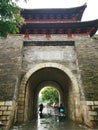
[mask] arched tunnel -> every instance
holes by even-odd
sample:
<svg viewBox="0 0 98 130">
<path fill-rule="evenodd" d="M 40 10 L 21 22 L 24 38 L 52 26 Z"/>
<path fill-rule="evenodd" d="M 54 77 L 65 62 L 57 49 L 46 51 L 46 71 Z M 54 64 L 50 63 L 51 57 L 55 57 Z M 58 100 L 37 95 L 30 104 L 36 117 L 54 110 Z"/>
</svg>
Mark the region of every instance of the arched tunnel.
<svg viewBox="0 0 98 130">
<path fill-rule="evenodd" d="M 46 67 L 39 69 L 30 75 L 30 76 L 27 81 L 25 89 L 25 97 L 24 114 L 24 120 L 26 121 L 31 120 L 35 118 L 37 118 L 38 102 L 38 97 L 40 90 L 46 86 L 50 85 L 51 86 L 55 87 L 59 92 L 60 96 L 60 102 L 63 103 L 65 110 L 67 119 L 69 119 L 76 120 L 77 116 L 77 108 L 79 104 L 79 92 L 75 87 L 73 83 L 71 78 L 65 72 L 58 68 L 54 67 Z M 79 114 L 78 115 L 79 117 Z"/>
</svg>

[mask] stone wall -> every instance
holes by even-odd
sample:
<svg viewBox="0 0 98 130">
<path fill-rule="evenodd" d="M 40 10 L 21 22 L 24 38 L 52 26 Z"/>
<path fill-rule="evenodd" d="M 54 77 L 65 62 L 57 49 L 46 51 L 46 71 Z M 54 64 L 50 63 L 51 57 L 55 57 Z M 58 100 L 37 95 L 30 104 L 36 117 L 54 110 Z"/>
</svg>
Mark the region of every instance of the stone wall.
<svg viewBox="0 0 98 130">
<path fill-rule="evenodd" d="M 98 39 L 90 38 L 87 36 L 75 36 L 71 38 L 68 39 L 65 35 L 55 35 L 51 37 L 48 39 L 44 36 L 40 35 L 38 36 L 34 35 L 27 39 L 23 39 L 22 36 L 10 36 L 6 39 L 0 39 L 0 121 L 1 121 L 5 124 L 10 125 L 13 120 L 13 116 L 15 113 L 15 106 L 17 106 L 17 100 L 18 88 L 20 85 L 21 78 L 23 78 L 24 74 L 35 65 L 39 63 L 48 62 L 56 62 L 61 63 L 70 69 L 76 76 L 79 82 L 83 83 L 82 84 L 83 91 L 86 97 L 84 105 L 87 111 L 89 119 L 90 120 L 95 123 L 98 122 L 98 117 L 97 119 L 98 113 L 98 62 Z M 55 47 L 55 45 L 53 46 L 36 46 L 35 41 L 40 43 L 44 41 L 48 43 L 50 41 L 52 45 L 53 40 L 56 44 L 56 41 L 62 42 L 63 41 L 74 41 L 74 44 L 69 46 L 68 47 L 68 43 L 65 47 L 64 45 Z M 35 44 L 35 45 L 27 46 L 25 44 L 23 48 L 23 43 L 27 42 L 31 42 Z M 52 55 L 56 54 L 52 58 L 49 53 L 54 54 Z M 22 96 L 22 100 L 25 100 Z M 11 120 L 11 122 L 8 121 Z M 53 52 L 55 51 L 56 53 Z"/>
<path fill-rule="evenodd" d="M 98 39 L 90 38 L 83 38 L 81 37 L 77 39 L 76 42 L 76 52 L 77 54 L 79 67 L 81 75 L 82 81 L 82 85 L 83 83 L 82 87 L 83 87 L 86 98 L 86 100 L 93 101 L 97 101 L 98 99 Z"/>
<path fill-rule="evenodd" d="M 81 101 L 81 104 L 83 108 L 82 111 L 85 111 L 83 112 L 84 114 L 85 119 L 84 117 L 83 119 L 84 121 L 86 125 L 87 125 L 94 128 L 95 126 L 95 129 L 97 125 L 98 127 L 98 101 Z"/>
<path fill-rule="evenodd" d="M 7 126 L 8 121 L 9 121 L 12 110 L 12 101 L 0 101 L 0 121 L 5 125 L 6 124 Z"/>
<path fill-rule="evenodd" d="M 4 38 L 0 39 L 0 122 L 2 122 L 7 128 L 8 129 L 11 125 L 15 119 L 15 117 L 14 117 L 16 113 L 17 103 L 18 89 L 20 81 L 21 76 L 21 72 L 22 54 L 22 44 L 23 46 L 22 37 L 20 36 L 8 36 L 8 38 Z"/>
<path fill-rule="evenodd" d="M 15 92 L 17 88 L 16 89 L 15 86 L 17 87 L 18 83 L 20 79 L 21 70 L 22 54 L 22 47 L 23 41 L 22 43 L 22 38 L 18 36 L 17 37 L 15 36 L 10 36 L 7 38 L 0 39 L 0 98 L 1 102 L 3 100 L 12 100 Z"/>
<path fill-rule="evenodd" d="M 59 36 L 53 35 L 48 39 L 47 40 L 44 36 L 42 37 L 39 35 L 38 37 L 32 36 L 34 37 L 30 37 L 30 39 L 25 39 L 29 44 L 29 41 L 31 45 L 24 46 L 24 51 L 23 65 L 24 73 L 33 67 L 33 65 L 35 65 L 41 62 L 45 62 L 49 61 L 54 62 L 58 62 L 63 64 L 67 67 L 71 69 L 74 74 L 76 74 L 76 76 L 78 80 L 81 84 L 83 92 L 85 96 L 85 102 L 84 102 L 81 97 L 81 102 L 83 106 L 84 112 L 84 117 L 86 117 L 84 123 L 90 126 L 93 126 L 98 123 L 97 114 L 98 116 L 98 107 L 97 103 L 98 99 L 98 88 L 97 90 L 98 82 L 98 38 L 91 38 L 88 36 L 73 36 L 73 37 L 68 39 L 67 37 L 63 35 Z M 49 54 L 45 53 L 43 54 L 48 58 L 44 58 L 41 60 L 37 58 L 41 57 L 42 59 L 41 53 L 42 51 L 45 52 L 46 50 L 52 54 L 51 51 L 54 50 L 54 51 L 59 53 L 60 55 L 60 50 L 62 50 L 62 52 L 65 52 L 63 60 L 60 56 L 60 59 L 55 60 L 55 59 L 52 60 L 52 58 L 50 55 L 50 59 L 49 59 Z M 44 47 L 40 46 L 40 44 L 42 41 L 51 42 L 51 45 L 52 45 L 52 42 L 57 41 L 61 43 L 62 43 L 62 41 L 66 43 L 66 41 L 74 41 L 74 46 L 67 45 L 62 47 L 62 45 L 58 46 L 45 46 Z M 39 45 L 34 44 L 32 47 L 32 43 L 37 40 L 38 44 Z M 74 58 L 74 62 L 70 57 L 70 54 L 72 54 Z M 67 51 L 66 52 L 66 47 L 67 47 Z M 56 58 L 55 55 L 53 58 Z M 69 48 L 73 48 L 72 50 Z M 68 50 L 69 52 L 68 54 L 67 52 Z M 31 44 L 31 40 L 32 42 Z M 30 61 L 29 59 L 30 57 Z M 85 113 L 86 111 L 86 115 Z"/>
<path fill-rule="evenodd" d="M 98 123 L 98 101 L 87 101 L 87 105 L 89 106 L 89 113 L 88 113 L 90 117 L 91 121 L 93 121 L 95 125 Z"/>
<path fill-rule="evenodd" d="M 66 59 L 66 56 L 64 60 L 59 60 L 58 58 L 58 61 L 56 59 L 56 63 L 57 61 L 61 62 L 67 66 L 71 69 L 73 70 L 73 74 L 79 67 L 80 80 L 82 80 L 78 82 L 82 82 L 82 87 L 87 101 L 97 101 L 98 99 L 98 88 L 97 90 L 98 82 L 98 38 L 90 38 L 89 36 L 85 35 L 81 35 L 77 36 L 77 35 L 70 38 L 66 37 L 66 35 L 51 35 L 51 37 L 47 39 L 44 34 L 42 37 L 41 35 L 33 36 L 31 35 L 28 39 L 24 39 L 25 42 L 30 42 L 37 41 L 40 45 L 40 41 L 43 42 L 41 41 L 51 42 L 51 43 L 55 41 L 56 44 L 56 41 L 60 42 L 64 41 L 62 42 L 70 41 L 74 41 L 75 46 L 74 47 L 74 57 L 76 54 L 76 58 L 75 58 L 78 65 L 75 65 L 76 63 L 71 62 L 67 64 L 67 59 L 70 59 L 69 53 Z M 41 60 L 36 60 L 32 62 L 32 60 L 31 56 L 29 57 L 28 56 L 30 54 L 30 50 L 29 52 L 26 52 L 28 47 L 32 52 L 35 52 L 31 48 L 34 48 L 34 46 L 30 47 L 31 46 L 25 47 L 24 45 L 24 53 L 23 64 L 24 70 L 22 71 L 26 72 L 29 68 L 30 70 L 30 64 L 34 65 L 35 63 L 39 63 L 40 61 Z M 36 54 L 37 52 L 40 53 L 40 51 L 44 50 L 44 52 L 47 47 L 49 49 L 47 50 L 51 52 L 51 48 L 49 45 L 46 47 L 39 47 L 39 50 L 37 49 L 39 45 L 37 45 L 35 49 Z M 54 47 L 55 48 L 58 50 L 59 50 L 58 52 L 59 54 L 59 51 L 63 49 L 66 53 L 66 50 L 64 50 L 64 46 L 62 47 L 61 47 L 62 45 L 58 47 Z M 41 61 L 42 62 L 47 62 L 49 59 Z M 51 58 L 50 57 L 50 61 L 55 62 L 55 60 L 51 60 Z M 71 48 L 69 43 L 68 48 Z M 69 51 L 70 54 L 73 52 Z M 38 57 L 38 53 L 36 56 Z M 30 60 L 27 60 L 29 59 L 30 57 Z M 26 63 L 26 59 L 27 61 L 27 63 Z M 36 45 L 35 43 L 34 45 Z M 27 57 L 29 58 L 25 58 Z M 53 46 L 52 48 L 53 49 Z"/>
</svg>

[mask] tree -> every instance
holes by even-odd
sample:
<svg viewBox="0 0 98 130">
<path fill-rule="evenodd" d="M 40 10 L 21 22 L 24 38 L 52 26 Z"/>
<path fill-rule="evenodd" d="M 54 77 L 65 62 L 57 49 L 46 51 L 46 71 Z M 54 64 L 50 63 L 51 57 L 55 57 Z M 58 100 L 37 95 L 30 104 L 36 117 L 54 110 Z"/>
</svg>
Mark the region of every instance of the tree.
<svg viewBox="0 0 98 130">
<path fill-rule="evenodd" d="M 16 4 L 16 2 L 13 2 L 13 0 L 0 0 L 0 35 L 1 37 L 5 37 L 8 35 L 6 34 L 12 33 L 14 34 L 19 32 L 19 25 L 20 27 L 23 21 L 23 19 L 20 15 L 20 9 Z M 15 0 L 16 1 L 18 0 Z"/>
<path fill-rule="evenodd" d="M 52 104 L 55 102 L 59 102 L 59 96 L 58 92 L 55 88 L 51 87 L 46 87 L 42 90 L 41 95 L 42 93 L 42 100 L 45 101 L 50 101 L 51 105 Z"/>
</svg>

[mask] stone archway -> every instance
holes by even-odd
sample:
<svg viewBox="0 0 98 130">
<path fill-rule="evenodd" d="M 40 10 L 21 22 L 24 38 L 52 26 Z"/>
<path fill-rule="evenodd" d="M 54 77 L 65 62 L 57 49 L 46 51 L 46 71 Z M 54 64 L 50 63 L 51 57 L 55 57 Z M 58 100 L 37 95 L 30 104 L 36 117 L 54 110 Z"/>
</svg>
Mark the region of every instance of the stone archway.
<svg viewBox="0 0 98 130">
<path fill-rule="evenodd" d="M 45 81 L 48 85 L 49 82 L 52 86 L 54 81 L 55 82 L 59 85 L 55 86 L 55 87 L 59 86 L 60 90 L 60 93 L 64 94 L 62 96 L 63 98 L 61 99 L 65 99 L 62 101 L 67 103 L 65 103 L 65 106 L 67 106 L 68 118 L 73 119 L 71 120 L 81 121 L 81 113 L 80 96 L 80 91 L 79 87 L 78 82 L 74 74 L 67 68 L 63 65 L 58 63 L 53 63 L 47 62 L 49 63 L 41 63 L 37 65 L 33 68 L 28 71 L 23 78 L 21 82 L 19 94 L 18 107 L 18 121 L 22 121 L 31 120 L 31 119 L 36 117 L 36 113 L 37 109 L 36 105 L 37 103 L 37 98 L 36 98 L 41 88 L 41 84 L 43 84 Z M 39 88 L 36 87 L 40 86 Z"/>
</svg>

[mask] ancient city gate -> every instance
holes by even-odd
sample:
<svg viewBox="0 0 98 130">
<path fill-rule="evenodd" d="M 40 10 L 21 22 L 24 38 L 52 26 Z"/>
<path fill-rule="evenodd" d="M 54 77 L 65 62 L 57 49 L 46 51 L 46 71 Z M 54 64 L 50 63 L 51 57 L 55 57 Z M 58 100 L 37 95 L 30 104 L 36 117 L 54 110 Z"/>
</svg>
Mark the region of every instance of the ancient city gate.
<svg viewBox="0 0 98 130">
<path fill-rule="evenodd" d="M 78 65 L 79 51 L 79 46 L 83 47 L 80 45 L 82 41 L 77 41 L 77 40 L 73 38 L 73 35 L 79 36 L 81 33 L 81 36 L 93 36 L 95 33 L 98 27 L 98 20 L 95 20 L 87 22 L 80 22 L 84 11 L 87 5 L 85 3 L 84 5 L 79 7 L 67 9 L 23 9 L 20 14 L 24 17 L 25 21 L 25 22 L 20 29 L 20 34 L 24 34 L 24 38 L 28 39 L 29 40 L 24 40 L 23 55 L 23 70 L 25 74 L 25 75 L 21 83 L 20 90 L 19 100 L 20 102 L 19 104 L 23 104 L 21 107 L 23 108 L 20 113 L 19 107 L 20 109 L 20 105 L 19 105 L 18 120 L 27 120 L 31 119 L 36 116 L 37 110 L 37 101 L 39 92 L 45 85 L 49 85 L 53 86 L 57 88 L 60 94 L 60 102 L 63 102 L 66 110 L 67 116 L 67 117 L 77 121 L 84 122 L 91 125 L 88 118 L 87 109 L 86 105 L 84 105 L 83 101 L 85 101 L 84 92 L 83 86 L 81 83 L 82 82 L 81 78 L 80 69 Z M 21 97 L 23 97 L 23 101 L 21 102 Z M 86 84 L 85 86 L 84 88 L 86 88 Z M 81 53 L 81 48 L 80 51 Z"/>
<path fill-rule="evenodd" d="M 82 6 L 73 8 L 61 9 L 22 9 L 21 14 L 25 19 L 24 23 L 20 29 L 20 34 L 7 36 L 9 37 L 5 39 L 0 39 L 0 119 L 5 125 L 10 126 L 16 121 L 27 121 L 37 117 L 37 113 L 38 95 L 41 89 L 48 85 L 55 87 L 59 92 L 60 102 L 63 102 L 67 115 L 67 119 L 71 119 L 85 124 L 89 126 L 93 126 L 98 124 L 98 87 L 97 89 L 98 83 L 98 39 L 92 37 L 96 32 L 98 28 L 98 20 L 96 20 L 85 22 L 81 22 L 82 15 L 87 5 Z"/>
</svg>

